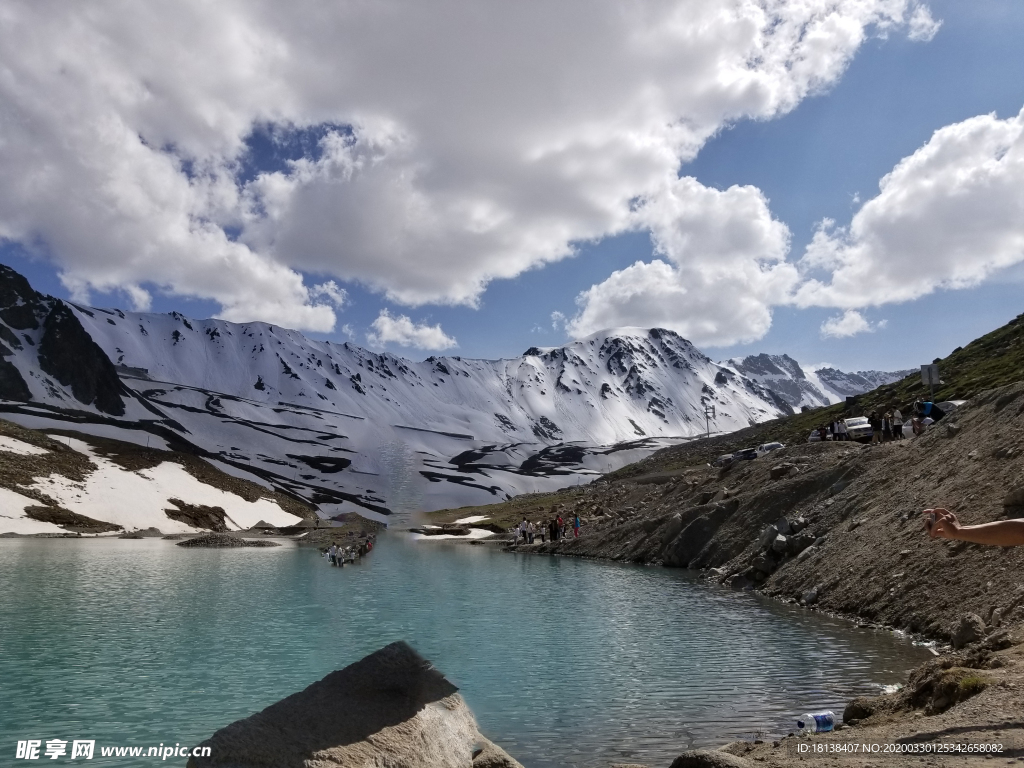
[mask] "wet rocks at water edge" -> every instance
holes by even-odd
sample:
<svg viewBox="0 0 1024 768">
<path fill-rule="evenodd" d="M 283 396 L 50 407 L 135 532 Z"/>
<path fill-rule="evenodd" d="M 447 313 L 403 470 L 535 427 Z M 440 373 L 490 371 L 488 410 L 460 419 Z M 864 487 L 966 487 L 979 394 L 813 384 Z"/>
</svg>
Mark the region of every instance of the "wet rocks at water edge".
<svg viewBox="0 0 1024 768">
<path fill-rule="evenodd" d="M 226 548 L 249 547 L 275 547 L 281 545 L 275 542 L 264 540 L 257 540 L 253 541 L 235 537 L 224 533 L 211 533 L 205 535 L 189 538 L 177 543 L 177 546 L 196 548 Z"/>
<path fill-rule="evenodd" d="M 954 649 L 960 649 L 983 638 L 986 630 L 985 622 L 976 614 L 971 613 L 963 616 L 951 636 L 952 645 Z"/>
<path fill-rule="evenodd" d="M 521 764 L 480 734 L 474 717 L 455 686 L 405 642 L 395 642 L 251 716 L 220 729 L 200 745 L 211 747 L 209 757 L 189 759 L 188 768 L 227 766 L 234 768 L 377 768 L 522 768 Z"/>
<path fill-rule="evenodd" d="M 409 528 L 410 532 L 428 536 L 442 535 L 465 536 L 470 535 L 471 531 L 469 526 L 457 524 L 444 524 L 440 526 L 420 527 Z"/>
<path fill-rule="evenodd" d="M 753 763 L 724 751 L 718 750 L 699 749 L 685 752 L 674 760 L 669 768 L 750 768 Z"/>
</svg>

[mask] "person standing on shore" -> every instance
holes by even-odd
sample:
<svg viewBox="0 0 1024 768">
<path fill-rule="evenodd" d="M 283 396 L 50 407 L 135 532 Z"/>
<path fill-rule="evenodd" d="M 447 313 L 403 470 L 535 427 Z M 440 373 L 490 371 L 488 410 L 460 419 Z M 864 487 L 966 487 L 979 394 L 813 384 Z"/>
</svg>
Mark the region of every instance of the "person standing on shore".
<svg viewBox="0 0 1024 768">
<path fill-rule="evenodd" d="M 904 440 L 903 431 L 903 417 L 898 407 L 892 410 L 892 427 L 894 440 Z"/>
<path fill-rule="evenodd" d="M 1013 519 L 975 525 L 962 525 L 953 513 L 943 508 L 925 509 L 925 526 L 930 538 L 941 538 L 987 545 L 1007 547 L 1024 545 L 1024 519 Z"/>
<path fill-rule="evenodd" d="M 559 512 L 556 520 L 556 524 L 559 530 L 559 537 L 564 539 L 566 531 L 565 530 L 565 522 L 563 518 Z"/>
<path fill-rule="evenodd" d="M 528 539 L 528 544 L 534 544 L 535 528 L 533 522 L 529 522 L 525 525 L 527 526 L 526 530 Z"/>
<path fill-rule="evenodd" d="M 575 513 L 574 516 L 573 529 L 574 527 L 574 538 L 578 538 L 580 534 L 581 522 L 578 513 Z"/>
<path fill-rule="evenodd" d="M 882 439 L 882 420 L 877 411 L 872 411 L 869 417 L 869 421 L 872 431 L 871 445 L 880 443 Z"/>
<path fill-rule="evenodd" d="M 847 426 L 845 418 L 838 421 L 838 425 L 839 441 L 845 441 L 849 440 L 849 435 Z"/>
</svg>

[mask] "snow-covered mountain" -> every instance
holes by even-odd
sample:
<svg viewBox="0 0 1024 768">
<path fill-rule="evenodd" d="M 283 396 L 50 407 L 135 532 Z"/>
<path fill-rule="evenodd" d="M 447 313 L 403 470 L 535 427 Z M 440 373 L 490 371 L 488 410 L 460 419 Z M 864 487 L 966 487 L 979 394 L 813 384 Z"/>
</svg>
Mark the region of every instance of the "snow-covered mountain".
<svg viewBox="0 0 1024 768">
<path fill-rule="evenodd" d="M 904 378 L 914 373 L 914 369 L 909 369 L 891 372 L 873 371 L 860 371 L 853 373 L 847 373 L 831 367 L 822 367 L 813 372 L 820 382 L 823 389 L 834 397 L 833 402 L 839 402 L 847 397 L 863 393 L 884 385 Z"/>
<path fill-rule="evenodd" d="M 798 410 L 803 407 L 818 407 L 841 402 L 848 396 L 864 393 L 882 385 L 901 379 L 910 374 L 909 370 L 889 372 L 871 371 L 848 373 L 829 367 L 807 370 L 787 354 L 777 355 L 760 354 L 730 359 L 721 364 L 739 374 L 751 379 L 772 390 L 790 406 Z"/>
<path fill-rule="evenodd" d="M 671 442 L 711 432 L 728 432 L 791 412 L 793 405 L 815 402 L 799 365 L 784 356 L 717 364 L 673 331 L 629 328 L 602 332 L 560 347 L 528 349 L 521 357 L 494 361 L 435 356 L 418 362 L 352 345 L 310 340 L 297 332 L 266 324 L 191 319 L 180 314 L 133 313 L 74 305 L 36 293 L 20 275 L 0 264 L 0 401 L 0 412 L 25 426 L 45 429 L 54 426 L 138 442 L 157 440 L 172 448 L 197 454 L 224 470 L 317 504 L 326 515 L 352 511 L 379 517 L 394 508 L 431 508 L 488 502 L 517 493 L 550 490 L 625 465 Z M 785 370 L 752 364 L 760 359 L 785 363 Z"/>
<path fill-rule="evenodd" d="M 224 470 L 255 479 L 315 503 L 328 513 L 352 510 L 383 514 L 396 505 L 428 508 L 490 501 L 513 493 L 546 490 L 621 466 L 673 441 L 711 431 L 730 431 L 788 412 L 786 403 L 759 384 L 718 365 L 677 334 L 659 329 L 623 329 L 602 333 L 559 347 L 527 350 L 521 357 L 501 361 L 440 357 L 417 362 L 347 344 L 313 341 L 296 332 L 263 323 L 243 324 L 76 306 L 36 293 L 20 275 L 6 268 L 0 274 L 0 394 L 8 418 L 41 429 L 59 420 L 63 427 L 137 441 L 159 437 L 172 447 L 199 453 Z M 704 405 L 715 405 L 714 417 L 706 423 Z"/>
</svg>

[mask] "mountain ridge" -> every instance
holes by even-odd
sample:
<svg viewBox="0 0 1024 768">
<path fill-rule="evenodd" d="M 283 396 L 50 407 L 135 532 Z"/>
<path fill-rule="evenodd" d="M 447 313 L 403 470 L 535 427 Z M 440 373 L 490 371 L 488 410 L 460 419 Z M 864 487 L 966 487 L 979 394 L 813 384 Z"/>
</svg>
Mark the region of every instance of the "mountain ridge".
<svg viewBox="0 0 1024 768">
<path fill-rule="evenodd" d="M 203 456 L 223 469 L 318 505 L 326 516 L 351 511 L 385 516 L 392 507 L 440 508 L 553 488 L 610 471 L 666 445 L 712 432 L 728 432 L 793 412 L 787 400 L 758 381 L 714 361 L 676 333 L 663 329 L 618 329 L 616 334 L 599 333 L 555 347 L 534 347 L 518 358 L 482 360 L 436 355 L 419 362 L 350 344 L 310 340 L 300 333 L 270 324 L 191 319 L 181 313 L 155 314 L 89 307 L 38 294 L 12 269 L 0 271 L 0 339 L 18 342 L 0 350 L 0 380 L 15 380 L 14 395 L 0 408 L 24 426 L 44 428 L 55 420 L 130 441 L 151 434 Z"/>
</svg>

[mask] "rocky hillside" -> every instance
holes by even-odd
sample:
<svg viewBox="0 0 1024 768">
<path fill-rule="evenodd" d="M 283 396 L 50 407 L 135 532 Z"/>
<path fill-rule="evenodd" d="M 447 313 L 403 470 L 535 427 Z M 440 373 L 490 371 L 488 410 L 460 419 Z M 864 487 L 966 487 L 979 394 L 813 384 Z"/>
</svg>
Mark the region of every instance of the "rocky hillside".
<svg viewBox="0 0 1024 768">
<path fill-rule="evenodd" d="M 983 619 L 982 633 L 1003 622 L 1024 622 L 1024 547 L 1010 550 L 928 540 L 922 529 L 921 509 L 939 505 L 953 509 L 965 523 L 985 522 L 1009 515 L 1024 517 L 1024 382 L 978 394 L 960 412 L 918 438 L 873 447 L 852 443 L 801 444 L 720 470 L 700 462 L 702 448 L 691 446 L 673 449 L 675 469 L 646 460 L 642 470 L 548 496 L 521 497 L 505 505 L 447 513 L 438 520 L 481 513 L 500 526 L 527 518 L 549 520 L 553 507 L 565 516 L 580 512 L 586 525 L 581 539 L 533 546 L 536 551 L 704 569 L 713 579 L 852 616 L 950 641 L 966 613 L 975 613 Z"/>
</svg>

